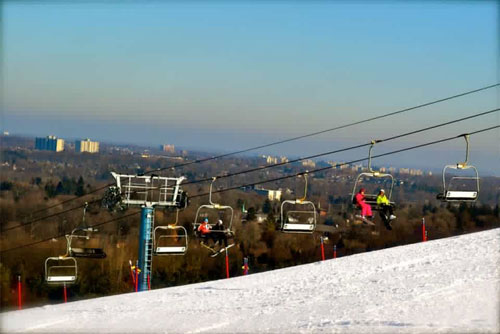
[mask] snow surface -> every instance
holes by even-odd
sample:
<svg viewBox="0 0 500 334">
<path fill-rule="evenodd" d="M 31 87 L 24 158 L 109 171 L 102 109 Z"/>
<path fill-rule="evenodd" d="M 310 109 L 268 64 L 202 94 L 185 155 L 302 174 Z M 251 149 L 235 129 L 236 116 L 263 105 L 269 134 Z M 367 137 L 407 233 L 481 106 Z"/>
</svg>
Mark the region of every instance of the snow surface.
<svg viewBox="0 0 500 334">
<path fill-rule="evenodd" d="M 259 332 L 278 333 L 322 332 L 335 333 L 450 333 L 500 333 L 499 315 L 500 275 L 500 228 L 487 231 L 366 253 L 263 273 L 203 283 L 41 307 L 0 314 L 2 332 L 43 333 L 253 333 Z"/>
</svg>

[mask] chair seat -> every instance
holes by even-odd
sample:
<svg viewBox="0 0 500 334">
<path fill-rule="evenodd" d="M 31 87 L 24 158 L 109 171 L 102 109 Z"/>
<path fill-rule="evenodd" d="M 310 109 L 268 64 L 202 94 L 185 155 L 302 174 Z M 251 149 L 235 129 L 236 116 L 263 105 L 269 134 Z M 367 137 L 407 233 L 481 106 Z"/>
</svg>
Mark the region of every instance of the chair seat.
<svg viewBox="0 0 500 334">
<path fill-rule="evenodd" d="M 72 257 L 89 258 L 104 258 L 106 257 L 106 253 L 100 248 L 72 248 L 70 253 Z"/>
<path fill-rule="evenodd" d="M 478 192 L 476 191 L 448 191 L 445 193 L 439 193 L 436 198 L 445 201 L 475 201 L 477 198 Z"/>
</svg>

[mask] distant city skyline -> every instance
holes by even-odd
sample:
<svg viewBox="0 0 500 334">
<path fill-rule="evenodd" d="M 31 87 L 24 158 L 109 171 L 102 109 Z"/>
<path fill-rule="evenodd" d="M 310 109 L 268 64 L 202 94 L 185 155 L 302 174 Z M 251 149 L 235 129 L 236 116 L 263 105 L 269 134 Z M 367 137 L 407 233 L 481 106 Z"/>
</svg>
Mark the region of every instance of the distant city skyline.
<svg viewBox="0 0 500 334">
<path fill-rule="evenodd" d="M 499 1 L 429 2 L 384 2 L 180 2 L 23 2 L 7 1 L 2 3 L 2 131 L 33 136 L 53 135 L 69 139 L 88 138 L 103 142 L 130 143 L 153 146 L 169 143 L 181 148 L 218 152 L 229 152 L 332 127 L 394 111 L 499 82 Z M 304 156 L 382 138 L 500 107 L 500 89 L 496 88 L 394 117 L 255 152 L 277 155 Z M 383 166 L 407 160 L 406 166 L 435 169 L 440 165 L 462 159 L 463 142 L 457 140 L 384 160 Z M 491 115 L 382 145 L 377 150 L 386 151 L 471 131 L 500 123 L 500 115 Z M 499 130 L 475 136 L 471 140 L 471 159 L 486 172 L 498 174 L 500 159 Z M 355 151 L 331 159 L 346 160 L 366 155 L 365 151 Z"/>
</svg>

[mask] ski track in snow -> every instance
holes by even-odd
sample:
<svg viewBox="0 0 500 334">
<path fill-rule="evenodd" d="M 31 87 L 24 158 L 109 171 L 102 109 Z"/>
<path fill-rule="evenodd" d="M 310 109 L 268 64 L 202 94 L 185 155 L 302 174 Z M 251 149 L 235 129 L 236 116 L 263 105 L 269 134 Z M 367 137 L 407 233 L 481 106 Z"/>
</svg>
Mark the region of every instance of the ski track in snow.
<svg viewBox="0 0 500 334">
<path fill-rule="evenodd" d="M 500 229 L 493 230 L 371 252 L 247 276 L 138 293 L 133 293 L 9 312 L 0 314 L 1 332 L 14 333 L 243 333 L 311 333 L 499 333 L 500 263 Z"/>
</svg>

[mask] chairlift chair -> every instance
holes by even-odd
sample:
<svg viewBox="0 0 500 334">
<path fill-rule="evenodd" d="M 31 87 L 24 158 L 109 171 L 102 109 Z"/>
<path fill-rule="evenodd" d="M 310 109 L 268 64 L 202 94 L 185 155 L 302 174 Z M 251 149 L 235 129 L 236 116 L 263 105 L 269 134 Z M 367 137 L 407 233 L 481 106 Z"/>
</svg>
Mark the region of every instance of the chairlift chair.
<svg viewBox="0 0 500 334">
<path fill-rule="evenodd" d="M 67 234 L 66 239 L 66 254 L 55 257 L 50 257 L 45 260 L 45 280 L 48 284 L 57 285 L 71 284 L 75 283 L 77 279 L 78 269 L 77 262 L 75 258 L 70 255 L 70 239 Z"/>
<path fill-rule="evenodd" d="M 63 255 L 63 256 L 54 257 L 50 257 L 45 260 L 45 281 L 49 284 L 59 285 L 68 284 L 72 284 L 76 282 L 77 276 L 77 262 L 75 258 Z"/>
<path fill-rule="evenodd" d="M 217 218 L 222 220 L 224 225 L 222 230 L 212 230 L 212 232 L 219 233 L 232 233 L 232 226 L 234 211 L 231 206 L 223 205 L 213 202 L 212 199 L 213 184 L 217 178 L 214 177 L 210 185 L 209 196 L 209 204 L 205 204 L 198 207 L 193 225 L 195 235 L 198 235 L 198 227 L 200 226 L 202 218 L 211 218 L 215 222 Z M 223 217 L 224 219 L 220 219 Z"/>
<path fill-rule="evenodd" d="M 176 220 L 174 224 L 156 226 L 154 230 L 153 239 L 154 251 L 154 255 L 162 256 L 167 255 L 184 255 L 188 248 L 188 238 L 186 229 L 182 226 L 177 226 L 178 220 L 179 208 L 176 211 Z"/>
<path fill-rule="evenodd" d="M 69 252 L 70 256 L 80 258 L 85 258 L 102 259 L 106 257 L 106 254 L 102 248 L 87 247 L 83 244 L 83 242 L 81 246 L 74 247 L 74 241 L 77 240 L 83 240 L 87 241 L 91 239 L 91 233 L 99 231 L 88 226 L 88 228 L 77 228 L 72 230 L 71 234 L 66 236 L 69 240 Z M 81 243 L 80 241 L 77 241 L 77 243 Z"/>
<path fill-rule="evenodd" d="M 316 208 L 313 202 L 306 200 L 307 194 L 307 173 L 304 174 L 305 184 L 304 196 L 302 198 L 293 200 L 284 200 L 281 205 L 280 215 L 281 221 L 281 231 L 285 233 L 314 233 L 316 226 L 317 218 Z"/>
<path fill-rule="evenodd" d="M 375 226 L 375 224 L 369 219 L 361 215 L 360 208 L 356 200 L 356 195 L 361 188 L 365 188 L 365 203 L 371 206 L 372 211 L 379 211 L 381 217 L 385 224 L 390 224 L 389 218 L 384 214 L 383 207 L 377 204 L 378 191 L 383 188 L 390 205 L 394 204 L 391 199 L 394 186 L 394 178 L 392 174 L 379 171 L 373 169 L 371 164 L 372 158 L 372 150 L 375 144 L 381 141 L 377 140 L 372 140 L 369 150 L 369 155 L 367 171 L 360 173 L 356 178 L 351 195 L 351 201 L 348 207 L 353 221 L 360 221 L 369 226 Z M 376 186 L 372 186 L 374 182 Z"/>
<path fill-rule="evenodd" d="M 382 173 L 382 172 L 373 170 L 371 165 L 372 153 L 373 146 L 380 141 L 373 140 L 369 149 L 368 171 L 360 173 L 356 178 L 353 188 L 351 196 L 351 205 L 357 207 L 355 199 L 356 195 L 363 186 L 362 186 L 365 179 L 372 179 L 379 182 L 376 183 L 379 184 L 378 188 L 389 189 L 385 191 L 387 199 L 392 203 L 391 199 L 394 186 L 394 177 L 389 173 Z M 378 193 L 376 192 L 378 189 L 374 187 L 369 187 L 372 189 L 366 189 L 372 192 L 367 192 L 365 187 L 365 202 L 371 205 L 373 210 L 379 210 L 376 199 L 377 199 Z M 380 186 L 381 182 L 384 186 Z"/>
<path fill-rule="evenodd" d="M 86 258 L 101 259 L 106 257 L 106 253 L 100 248 L 88 247 L 88 243 L 91 238 L 92 233 L 99 231 L 92 227 L 87 226 L 85 222 L 85 216 L 88 205 L 89 204 L 85 203 L 83 216 L 81 225 L 78 227 L 72 230 L 70 234 L 66 236 L 68 248 L 67 252 L 69 256 L 73 257 L 82 258 Z M 77 245 L 75 247 L 75 241 Z"/>
<path fill-rule="evenodd" d="M 468 164 L 469 148 L 469 134 L 464 134 L 463 136 L 466 142 L 466 154 L 465 161 L 454 165 L 446 165 L 443 170 L 443 192 L 438 194 L 437 198 L 444 202 L 474 202 L 477 200 L 479 193 L 479 174 L 476 167 Z M 458 176 L 449 174 L 450 170 L 461 171 L 470 170 L 473 172 L 473 176 Z M 454 189 L 457 187 L 457 183 L 462 183 L 462 186 L 465 186 L 465 189 Z M 448 184 L 446 181 L 448 175 L 452 175 L 449 179 Z"/>
</svg>

